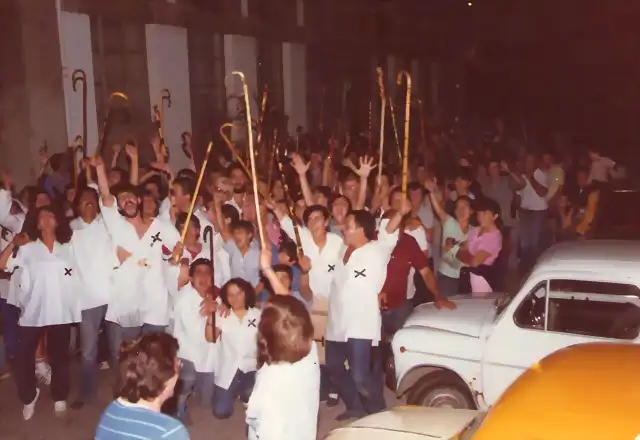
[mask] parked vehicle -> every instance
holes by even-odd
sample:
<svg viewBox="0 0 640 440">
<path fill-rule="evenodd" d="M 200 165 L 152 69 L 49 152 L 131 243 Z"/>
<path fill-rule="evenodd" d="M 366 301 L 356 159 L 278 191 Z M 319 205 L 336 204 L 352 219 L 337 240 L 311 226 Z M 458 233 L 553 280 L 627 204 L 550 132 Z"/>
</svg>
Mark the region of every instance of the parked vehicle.
<svg viewBox="0 0 640 440">
<path fill-rule="evenodd" d="M 572 345 L 591 342 L 639 343 L 640 313 L 640 243 L 628 241 L 602 241 L 595 240 L 559 244 L 548 250 L 539 260 L 516 294 L 495 294 L 491 297 L 456 299 L 457 310 L 438 310 L 430 303 L 416 308 L 401 330 L 396 333 L 392 342 L 393 366 L 394 383 L 397 395 L 406 395 L 408 404 L 463 409 L 485 409 L 494 404 L 509 386 L 532 365 L 551 353 Z"/>
<path fill-rule="evenodd" d="M 637 373 L 640 369 L 640 346 L 628 344 L 590 343 L 577 345 L 557 351 L 532 366 L 513 383 L 488 412 L 474 410 L 404 406 L 366 417 L 328 434 L 326 440 L 438 440 L 504 440 L 523 439 L 548 440 L 570 440 L 637 439 L 640 434 L 637 417 L 640 406 L 640 383 L 637 379 Z"/>
</svg>

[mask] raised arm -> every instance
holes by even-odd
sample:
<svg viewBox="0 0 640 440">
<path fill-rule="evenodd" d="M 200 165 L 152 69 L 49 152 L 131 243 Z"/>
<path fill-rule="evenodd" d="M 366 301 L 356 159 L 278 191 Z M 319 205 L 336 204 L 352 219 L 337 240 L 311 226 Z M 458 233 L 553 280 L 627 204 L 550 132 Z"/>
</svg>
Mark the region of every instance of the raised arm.
<svg viewBox="0 0 640 440">
<path fill-rule="evenodd" d="M 271 250 L 267 247 L 262 249 L 260 257 L 260 266 L 263 273 L 269 282 L 273 290 L 273 293 L 277 295 L 290 295 L 291 293 L 284 285 L 277 276 L 275 272 L 271 266 L 272 256 Z"/>
<path fill-rule="evenodd" d="M 131 143 L 127 143 L 125 146 L 125 152 L 129 159 L 129 167 L 130 165 L 129 174 L 129 179 L 131 184 L 137 186 L 139 183 L 139 165 L 138 150 L 136 146 Z"/>
<path fill-rule="evenodd" d="M 303 197 L 307 206 L 311 206 L 315 204 L 311 187 L 308 181 L 307 174 L 310 165 L 309 163 L 305 163 L 301 156 L 295 153 L 292 157 L 292 165 L 296 171 L 299 177 L 300 184 Z"/>
<path fill-rule="evenodd" d="M 436 183 L 434 180 L 426 180 L 425 183 L 425 187 L 429 192 L 429 198 L 433 210 L 440 220 L 444 222 L 448 216 L 442 205 L 441 200 L 441 195 Z"/>
<path fill-rule="evenodd" d="M 359 192 L 357 201 L 355 209 L 364 209 L 366 204 L 368 182 L 368 178 L 372 170 L 378 166 L 373 164 L 374 160 L 372 157 L 366 157 L 360 158 L 360 165 L 358 169 L 353 169 L 360 178 Z"/>
</svg>

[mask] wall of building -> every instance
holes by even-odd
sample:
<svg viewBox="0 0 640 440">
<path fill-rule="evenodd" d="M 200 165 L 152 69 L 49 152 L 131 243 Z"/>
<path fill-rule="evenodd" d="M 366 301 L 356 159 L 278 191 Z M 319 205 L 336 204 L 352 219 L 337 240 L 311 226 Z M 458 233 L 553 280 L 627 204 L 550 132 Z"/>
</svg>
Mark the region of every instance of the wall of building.
<svg viewBox="0 0 640 440">
<path fill-rule="evenodd" d="M 380 64 L 385 70 L 387 91 L 394 96 L 396 70 L 405 68 L 414 74 L 414 91 L 433 107 L 441 94 L 432 81 L 431 59 L 442 57 L 435 50 L 439 26 L 425 26 L 423 17 L 410 11 L 419 1 L 389 2 L 362 7 L 364 2 L 337 0 L 281 0 L 275 3 L 258 0 L 175 1 L 153 0 L 104 1 L 93 0 L 41 0 L 5 0 L 0 4 L 5 22 L 2 43 L 11 52 L 14 62 L 0 66 L 2 87 L 0 140 L 3 161 L 15 163 L 26 150 L 30 156 L 29 165 L 17 164 L 20 174 L 32 169 L 38 147 L 46 140 L 52 150 L 63 149 L 81 130 L 81 95 L 71 89 L 71 73 L 75 68 L 86 70 L 88 81 L 88 151 L 93 151 L 109 107 L 118 115 L 105 144 L 121 143 L 132 134 L 139 140 L 143 162 L 152 158 L 148 141 L 154 130 L 150 109 L 159 102 L 161 88 L 171 90 L 172 107 L 165 110 L 165 139 L 172 151 L 172 164 L 178 168 L 187 164 L 179 149 L 181 132 L 193 130 L 196 150 L 203 149 L 209 139 L 215 138 L 221 121 L 238 118 L 239 79 L 229 76 L 233 70 L 244 71 L 249 86 L 252 118 L 257 119 L 263 85 L 269 85 L 269 103 L 289 115 L 289 135 L 294 135 L 298 125 L 313 132 L 319 127 L 321 114 L 327 132 L 347 129 L 362 131 L 368 126 L 368 102 L 373 101 L 373 113 L 379 114 L 375 67 Z M 128 103 L 117 101 L 108 106 L 109 95 L 117 90 L 128 95 Z M 17 139 L 29 145 L 29 149 L 13 149 Z M 341 126 L 338 121 L 346 113 L 350 124 Z M 243 138 L 242 127 L 233 136 Z M 40 36 L 26 42 L 26 36 Z"/>
</svg>

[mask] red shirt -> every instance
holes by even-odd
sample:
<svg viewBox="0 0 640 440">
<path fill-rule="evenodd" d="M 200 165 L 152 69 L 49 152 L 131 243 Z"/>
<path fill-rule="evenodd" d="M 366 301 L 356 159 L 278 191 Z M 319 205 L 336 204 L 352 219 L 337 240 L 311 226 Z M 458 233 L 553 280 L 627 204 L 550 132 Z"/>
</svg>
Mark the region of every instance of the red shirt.
<svg viewBox="0 0 640 440">
<path fill-rule="evenodd" d="M 411 268 L 414 268 L 417 273 L 428 266 L 428 260 L 425 254 L 420 248 L 416 241 L 411 235 L 401 232 L 397 243 L 391 255 L 387 268 L 387 276 L 382 291 L 386 293 L 387 309 L 392 309 L 397 307 L 407 300 L 407 292 L 408 278 Z"/>
</svg>

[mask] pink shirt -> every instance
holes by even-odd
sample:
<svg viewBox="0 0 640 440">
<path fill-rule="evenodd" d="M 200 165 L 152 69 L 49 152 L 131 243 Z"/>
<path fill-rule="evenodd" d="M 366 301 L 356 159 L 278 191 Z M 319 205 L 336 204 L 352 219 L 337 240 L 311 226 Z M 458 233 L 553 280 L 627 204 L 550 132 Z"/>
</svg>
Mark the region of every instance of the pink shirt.
<svg viewBox="0 0 640 440">
<path fill-rule="evenodd" d="M 471 255 L 475 255 L 481 251 L 486 251 L 489 255 L 482 264 L 485 265 L 492 265 L 498 257 L 502 247 L 502 233 L 498 230 L 480 235 L 480 227 L 473 227 L 468 234 L 468 248 Z M 479 275 L 471 274 L 470 279 L 473 296 L 482 296 L 493 291 L 485 279 Z"/>
</svg>

